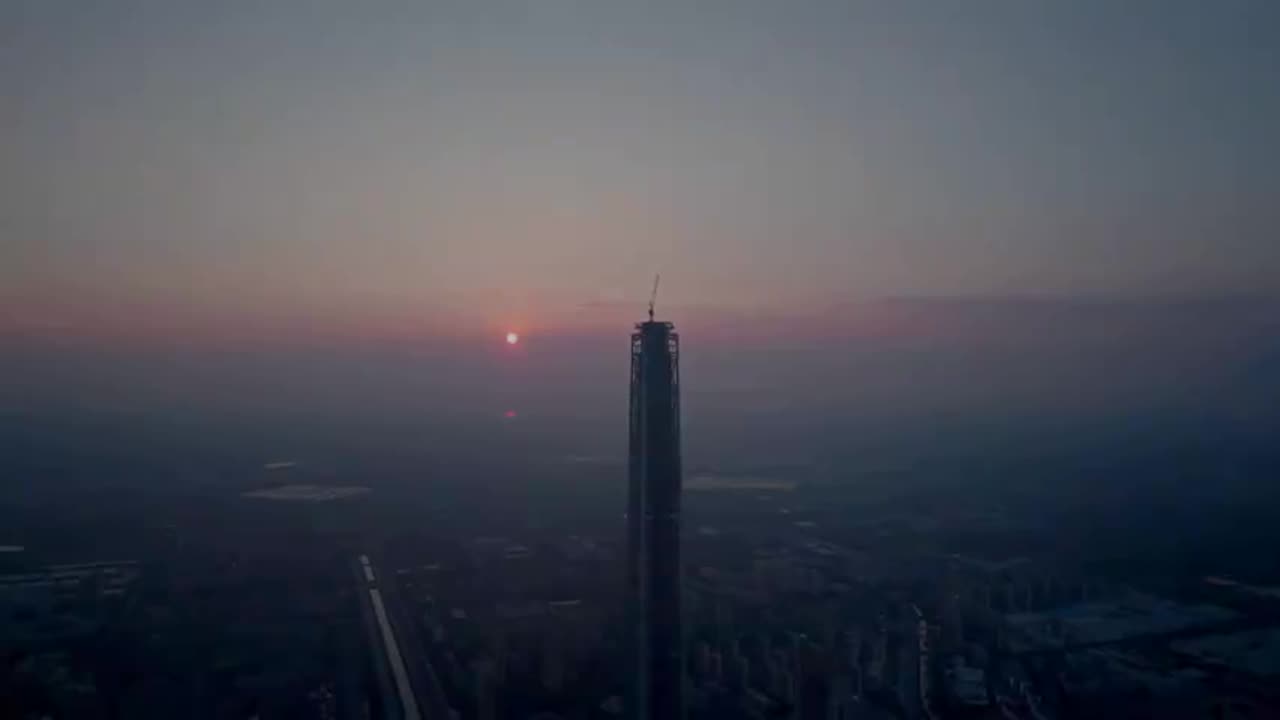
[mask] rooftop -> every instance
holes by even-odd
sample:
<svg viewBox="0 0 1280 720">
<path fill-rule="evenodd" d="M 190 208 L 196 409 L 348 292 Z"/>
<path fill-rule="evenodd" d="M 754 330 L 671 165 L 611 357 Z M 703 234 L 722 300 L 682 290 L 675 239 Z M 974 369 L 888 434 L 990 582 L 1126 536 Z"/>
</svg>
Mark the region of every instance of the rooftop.
<svg viewBox="0 0 1280 720">
<path fill-rule="evenodd" d="M 371 492 L 370 488 L 361 486 L 321 486 L 300 484 L 298 485 L 287 485 L 245 492 L 242 496 L 248 498 L 281 501 L 308 502 L 324 502 L 362 495 Z"/>
<path fill-rule="evenodd" d="M 1199 661 L 1262 677 L 1280 676 L 1280 628 L 1270 628 L 1235 633 L 1211 635 L 1176 642 L 1171 646 L 1175 652 L 1194 658 Z"/>
</svg>

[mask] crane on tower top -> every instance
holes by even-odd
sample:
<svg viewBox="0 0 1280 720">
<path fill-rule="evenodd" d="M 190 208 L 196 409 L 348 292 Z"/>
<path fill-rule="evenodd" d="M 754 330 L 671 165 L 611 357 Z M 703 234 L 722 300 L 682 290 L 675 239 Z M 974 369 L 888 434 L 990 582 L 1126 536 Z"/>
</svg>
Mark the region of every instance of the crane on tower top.
<svg viewBox="0 0 1280 720">
<path fill-rule="evenodd" d="M 648 314 L 650 323 L 654 321 L 655 307 L 656 299 L 659 287 L 660 278 L 660 274 L 655 274 L 655 278 L 648 307 Z"/>
</svg>

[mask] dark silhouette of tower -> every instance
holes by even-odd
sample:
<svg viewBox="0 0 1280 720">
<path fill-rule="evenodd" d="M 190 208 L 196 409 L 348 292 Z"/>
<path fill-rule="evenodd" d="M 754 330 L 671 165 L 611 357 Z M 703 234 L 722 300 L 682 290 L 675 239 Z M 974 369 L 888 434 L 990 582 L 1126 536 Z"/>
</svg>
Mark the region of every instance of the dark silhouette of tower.
<svg viewBox="0 0 1280 720">
<path fill-rule="evenodd" d="M 678 338 L 671 323 L 654 321 L 651 303 L 648 321 L 637 325 L 631 339 L 629 488 L 628 509 L 628 600 L 631 662 L 627 711 L 632 720 L 678 720 L 683 717 L 683 649 L 680 604 L 681 584 L 680 535 L 681 475 L 678 352 Z"/>
</svg>

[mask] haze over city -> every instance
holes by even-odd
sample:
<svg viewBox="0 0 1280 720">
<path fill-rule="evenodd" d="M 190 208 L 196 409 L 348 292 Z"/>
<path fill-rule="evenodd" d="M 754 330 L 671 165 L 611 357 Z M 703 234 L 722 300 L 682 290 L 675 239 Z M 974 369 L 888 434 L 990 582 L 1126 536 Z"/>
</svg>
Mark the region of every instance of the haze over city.
<svg viewBox="0 0 1280 720">
<path fill-rule="evenodd" d="M 0 15 L 0 585 L 0 689 L 0 716 L 181 717 L 201 706 L 212 717 L 525 717 L 634 717 L 623 571 L 647 552 L 619 519 L 640 512 L 627 487 L 685 487 L 678 559 L 653 574 L 684 579 L 683 700 L 690 717 L 825 717 L 978 717 L 1033 708 L 1026 717 L 1196 717 L 1241 703 L 1270 718 L 1280 610 L 1266 601 L 1280 584 L 1274 532 L 1280 381 L 1280 5 L 1248 0 L 1011 1 L 497 0 L 56 3 L 16 0 Z M 119 655 L 82 657 L 85 627 L 119 641 Z M 1113 651 L 1144 672 L 1141 691 L 1119 682 Z M 1040 625 L 1093 627 L 1093 635 L 1045 639 Z M 1106 614 L 1142 616 L 1112 636 L 1096 630 Z M 80 601 L 41 594 L 74 574 Z M 1259 654 L 1245 662 L 1221 649 L 1243 636 Z M 669 468 L 637 481 L 637 457 Z M 151 672 L 164 656 L 178 658 L 169 681 Z M 246 636 L 214 637 L 242 613 Z M 642 326 L 659 273 L 653 327 Z"/>
</svg>

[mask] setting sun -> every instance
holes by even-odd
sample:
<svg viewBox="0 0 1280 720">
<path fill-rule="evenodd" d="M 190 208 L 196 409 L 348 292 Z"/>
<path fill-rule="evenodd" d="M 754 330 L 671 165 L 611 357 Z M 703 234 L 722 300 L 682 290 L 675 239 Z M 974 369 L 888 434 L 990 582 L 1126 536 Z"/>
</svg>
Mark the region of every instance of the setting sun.
<svg viewBox="0 0 1280 720">
<path fill-rule="evenodd" d="M 505 337 L 507 344 L 514 345 L 519 342 L 519 335 L 515 332 L 508 332 Z"/>
</svg>

